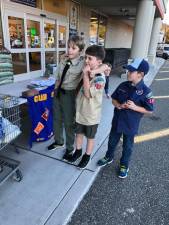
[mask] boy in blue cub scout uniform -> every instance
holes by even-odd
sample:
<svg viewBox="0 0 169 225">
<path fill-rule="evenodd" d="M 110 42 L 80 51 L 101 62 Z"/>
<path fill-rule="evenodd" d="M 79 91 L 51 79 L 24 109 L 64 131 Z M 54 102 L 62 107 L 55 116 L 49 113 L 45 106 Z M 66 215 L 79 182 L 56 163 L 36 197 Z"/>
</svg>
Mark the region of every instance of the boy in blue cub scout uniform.
<svg viewBox="0 0 169 225">
<path fill-rule="evenodd" d="M 120 158 L 119 178 L 123 178 L 127 177 L 129 169 L 129 163 L 132 153 L 133 146 L 134 142 L 134 137 L 138 131 L 140 120 L 144 114 L 151 114 L 153 110 L 153 104 L 154 100 L 152 96 L 152 91 L 144 84 L 143 77 L 148 73 L 149 69 L 149 65 L 146 60 L 137 58 L 131 64 L 126 66 L 127 71 L 127 77 L 128 81 L 121 83 L 114 92 L 111 96 L 112 98 L 112 104 L 115 106 L 114 111 L 114 116 L 112 121 L 112 125 L 109 137 L 108 145 L 108 149 L 104 158 L 100 159 L 98 162 L 98 166 L 105 166 L 113 161 L 115 149 L 119 141 L 121 136 L 123 135 L 123 150 L 121 160 Z"/>
</svg>

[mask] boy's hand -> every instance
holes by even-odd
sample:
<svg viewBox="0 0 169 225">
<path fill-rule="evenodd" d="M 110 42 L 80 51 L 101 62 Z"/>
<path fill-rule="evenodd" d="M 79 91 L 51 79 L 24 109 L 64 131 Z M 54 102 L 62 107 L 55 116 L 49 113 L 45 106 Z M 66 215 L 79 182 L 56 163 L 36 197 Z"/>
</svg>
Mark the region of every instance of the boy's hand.
<svg viewBox="0 0 169 225">
<path fill-rule="evenodd" d="M 83 69 L 83 74 L 85 75 L 89 75 L 91 71 L 89 65 L 86 65 Z"/>
<path fill-rule="evenodd" d="M 90 77 L 92 78 L 97 74 L 97 70 L 91 70 L 90 73 Z"/>
<path fill-rule="evenodd" d="M 122 109 L 127 109 L 128 107 L 127 103 L 126 102 L 120 105 L 121 110 Z"/>
<path fill-rule="evenodd" d="M 134 101 L 128 100 L 126 104 L 126 107 L 129 109 L 131 109 L 135 111 L 137 107 L 138 106 L 134 104 L 136 103 L 132 102 Z"/>
<path fill-rule="evenodd" d="M 90 71 L 90 77 L 93 78 L 96 74 L 101 73 L 103 73 L 107 70 L 109 70 L 109 68 L 106 64 L 102 64 L 96 69 L 94 69 Z"/>
</svg>

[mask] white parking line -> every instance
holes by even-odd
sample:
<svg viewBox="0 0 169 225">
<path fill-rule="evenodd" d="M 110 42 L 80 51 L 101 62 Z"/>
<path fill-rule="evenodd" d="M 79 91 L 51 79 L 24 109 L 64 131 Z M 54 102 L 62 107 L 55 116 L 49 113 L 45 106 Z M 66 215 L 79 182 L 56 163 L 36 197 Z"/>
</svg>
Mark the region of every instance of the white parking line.
<svg viewBox="0 0 169 225">
<path fill-rule="evenodd" d="M 162 81 L 169 80 L 169 78 L 158 78 L 154 80 L 158 81 Z"/>
<path fill-rule="evenodd" d="M 169 70 L 167 71 L 159 71 L 159 73 L 168 73 L 169 71 Z"/>
</svg>

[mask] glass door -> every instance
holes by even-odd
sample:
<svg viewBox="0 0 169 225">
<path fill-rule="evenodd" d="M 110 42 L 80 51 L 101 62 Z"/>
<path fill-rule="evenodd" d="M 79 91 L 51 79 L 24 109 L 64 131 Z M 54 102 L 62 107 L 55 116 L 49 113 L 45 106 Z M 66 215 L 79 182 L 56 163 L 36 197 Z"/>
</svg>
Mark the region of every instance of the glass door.
<svg viewBox="0 0 169 225">
<path fill-rule="evenodd" d="M 31 72 L 41 73 L 42 76 L 43 74 L 42 66 L 43 64 L 42 52 L 43 48 L 42 32 L 42 20 L 41 18 L 29 15 L 26 15 L 26 45 L 28 60 L 27 58 L 28 66 L 28 70 L 31 74 Z"/>
<path fill-rule="evenodd" d="M 24 14 L 22 13 L 7 12 L 5 15 L 4 21 L 4 43 L 6 47 L 10 50 L 12 54 L 12 58 L 14 71 L 14 75 L 22 74 L 26 74 L 28 71 L 27 65 L 26 46 L 26 38 L 25 40 L 26 35 Z"/>
<path fill-rule="evenodd" d="M 44 75 L 46 67 L 52 67 L 56 67 L 57 59 L 57 51 L 56 53 L 57 45 L 57 32 L 56 20 L 44 18 L 23 13 L 18 13 L 9 11 L 5 13 L 5 22 L 6 26 L 4 26 L 5 34 L 5 46 L 11 51 L 14 68 L 14 74 L 17 81 L 19 77 L 23 77 L 20 79 L 26 79 L 33 78 Z"/>
<path fill-rule="evenodd" d="M 43 70 L 46 71 L 46 68 L 50 74 L 54 74 L 53 73 L 56 68 L 57 60 L 57 50 L 56 52 L 57 46 L 57 27 L 56 20 L 53 20 L 44 18 L 43 21 L 43 35 L 44 41 L 43 39 L 44 47 L 43 56 L 45 64 L 44 62 L 43 67 L 44 65 Z"/>
</svg>

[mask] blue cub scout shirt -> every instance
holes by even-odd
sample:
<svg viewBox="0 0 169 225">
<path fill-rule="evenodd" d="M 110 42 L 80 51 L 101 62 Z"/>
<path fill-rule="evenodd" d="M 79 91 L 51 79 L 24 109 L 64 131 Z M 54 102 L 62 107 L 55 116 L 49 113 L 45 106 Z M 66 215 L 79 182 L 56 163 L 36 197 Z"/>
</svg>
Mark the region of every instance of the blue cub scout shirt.
<svg viewBox="0 0 169 225">
<path fill-rule="evenodd" d="M 121 104 L 123 104 L 129 100 L 133 101 L 137 106 L 145 107 L 144 108 L 149 111 L 153 111 L 153 105 L 154 99 L 153 99 L 151 90 L 145 85 L 143 80 L 142 80 L 135 86 L 134 87 L 130 81 L 127 81 L 120 84 L 114 92 L 111 97 L 116 100 Z M 112 126 L 116 131 L 117 132 L 121 133 L 121 132 L 127 135 L 134 135 L 138 133 L 139 122 L 143 115 L 142 113 L 134 111 L 130 109 L 120 109 L 120 110 L 115 107 L 114 112 L 114 116 L 112 122 Z"/>
</svg>

